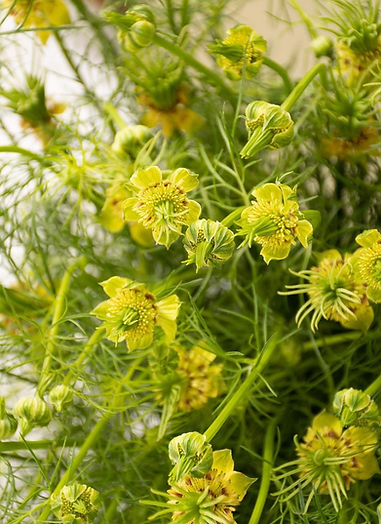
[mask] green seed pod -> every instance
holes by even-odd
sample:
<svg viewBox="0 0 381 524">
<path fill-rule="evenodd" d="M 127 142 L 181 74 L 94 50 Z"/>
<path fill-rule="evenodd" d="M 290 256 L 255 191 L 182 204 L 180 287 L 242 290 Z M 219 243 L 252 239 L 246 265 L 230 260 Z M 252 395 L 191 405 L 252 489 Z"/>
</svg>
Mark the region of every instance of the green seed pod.
<svg viewBox="0 0 381 524">
<path fill-rule="evenodd" d="M 188 254 L 188 260 L 184 262 L 188 265 L 195 262 L 197 268 L 197 272 L 203 267 L 217 267 L 225 263 L 233 254 L 235 248 L 234 235 L 229 229 L 218 222 L 210 220 L 203 219 L 198 220 L 191 224 L 187 230 L 183 241 L 185 249 Z"/>
<path fill-rule="evenodd" d="M 49 400 L 55 409 L 60 412 L 65 404 L 72 402 L 73 398 L 73 393 L 72 389 L 64 385 L 56 385 L 49 393 Z"/>
<path fill-rule="evenodd" d="M 88 486 L 75 483 L 75 484 L 63 487 L 58 495 L 52 495 L 50 499 L 51 508 L 56 517 L 60 519 L 62 523 L 69 524 L 88 524 L 100 506 L 98 501 L 99 493 L 95 490 Z"/>
<path fill-rule="evenodd" d="M 333 44 L 332 39 L 324 35 L 320 35 L 311 42 L 310 46 L 315 54 L 316 58 L 320 58 L 324 56 L 331 57 L 333 52 Z"/>
<path fill-rule="evenodd" d="M 8 439 L 16 432 L 18 424 L 16 418 L 11 414 L 6 412 L 5 405 L 5 401 L 4 397 L 0 397 L 0 441 Z"/>
<path fill-rule="evenodd" d="M 246 126 L 248 130 L 248 141 L 239 154 L 244 158 L 250 158 L 265 148 L 276 149 L 289 145 L 293 138 L 293 122 L 290 114 L 279 106 L 262 101 L 256 101 L 249 104 L 246 109 Z"/>
<path fill-rule="evenodd" d="M 121 29 L 118 33 L 118 37 L 121 42 L 124 49 L 128 52 L 135 53 L 143 48 L 148 46 L 152 43 L 156 30 L 156 21 L 152 10 L 147 5 L 137 5 L 131 9 L 123 16 L 116 13 L 108 13 L 107 18 L 114 23 Z"/>
<path fill-rule="evenodd" d="M 213 453 L 212 446 L 206 442 L 206 436 L 197 432 L 189 432 L 174 438 L 169 444 L 169 456 L 170 460 L 174 466 L 169 475 L 169 482 L 176 482 L 182 479 L 189 474 L 194 477 L 200 478 L 210 471 L 213 463 Z"/>
<path fill-rule="evenodd" d="M 16 404 L 14 408 L 14 412 L 19 420 L 20 426 L 20 434 L 24 436 L 28 434 L 34 427 L 40 427 L 48 425 L 52 418 L 51 411 L 47 403 L 36 395 L 35 397 L 25 397 L 20 399 Z"/>
<path fill-rule="evenodd" d="M 152 138 L 152 134 L 151 130 L 147 127 L 143 125 L 130 125 L 132 126 L 127 126 L 116 133 L 113 144 L 112 145 L 112 149 L 119 154 L 131 154 L 132 156 L 136 156 L 137 149 L 142 146 Z"/>
<path fill-rule="evenodd" d="M 333 412 L 340 420 L 343 427 L 352 426 L 366 426 L 374 424 L 378 425 L 380 422 L 380 417 L 377 404 L 371 399 L 371 397 L 362 391 L 351 388 L 342 390 L 336 393 L 333 403 Z"/>
</svg>

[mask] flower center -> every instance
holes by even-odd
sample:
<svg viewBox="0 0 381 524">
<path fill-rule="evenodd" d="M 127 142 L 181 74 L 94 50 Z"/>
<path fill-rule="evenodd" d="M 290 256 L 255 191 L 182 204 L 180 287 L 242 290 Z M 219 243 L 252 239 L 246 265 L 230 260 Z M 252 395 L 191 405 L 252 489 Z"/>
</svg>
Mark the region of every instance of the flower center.
<svg viewBox="0 0 381 524">
<path fill-rule="evenodd" d="M 260 202 L 254 202 L 252 208 L 252 213 L 251 217 L 255 220 L 265 217 L 269 218 L 273 221 L 274 229 L 269 235 L 258 235 L 254 237 L 255 241 L 262 245 L 270 244 L 277 246 L 287 244 L 295 244 L 295 234 L 298 223 L 298 218 L 297 214 L 284 212 L 284 206 L 280 207 L 278 202 L 262 201 Z"/>
<path fill-rule="evenodd" d="M 381 243 L 377 243 L 370 248 L 366 248 L 362 253 L 360 257 L 359 267 L 361 276 L 364 280 L 366 282 L 377 289 L 381 289 Z"/>
<path fill-rule="evenodd" d="M 187 198 L 184 192 L 181 188 L 169 181 L 165 181 L 158 183 L 143 190 L 140 194 L 140 199 L 139 203 L 135 205 L 134 210 L 142 217 L 144 227 L 149 228 L 155 228 L 168 225 L 173 228 L 177 233 L 182 224 L 186 224 L 186 217 L 189 212 Z"/>
</svg>

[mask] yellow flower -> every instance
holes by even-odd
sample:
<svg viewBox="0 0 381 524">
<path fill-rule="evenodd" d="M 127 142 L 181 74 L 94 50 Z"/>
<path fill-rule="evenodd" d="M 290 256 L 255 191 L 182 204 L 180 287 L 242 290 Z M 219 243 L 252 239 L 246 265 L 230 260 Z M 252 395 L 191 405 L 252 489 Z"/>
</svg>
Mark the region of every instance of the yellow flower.
<svg viewBox="0 0 381 524">
<path fill-rule="evenodd" d="M 288 500 L 305 489 L 310 490 L 305 509 L 307 511 L 315 492 L 329 494 L 336 511 L 342 507 L 342 498 L 347 498 L 347 492 L 356 480 L 367 480 L 380 471 L 375 453 L 378 441 L 377 433 L 368 427 L 351 427 L 343 431 L 340 420 L 331 414 L 324 412 L 314 418 L 312 425 L 301 443 L 296 440 L 298 460 L 285 465 L 281 469 L 292 465 L 292 471 L 278 476 L 278 480 L 284 479 L 294 473 L 299 474 L 300 479 L 276 494 L 284 496 L 283 500 Z"/>
<path fill-rule="evenodd" d="M 64 486 L 60 491 L 58 495 L 52 494 L 50 498 L 50 505 L 55 515 L 60 519 L 62 523 L 69 524 L 87 524 L 90 522 L 90 518 L 95 515 L 99 507 L 99 493 L 94 489 L 85 485 L 75 483 L 69 486 Z"/>
<path fill-rule="evenodd" d="M 189 411 L 202 408 L 210 398 L 215 398 L 220 394 L 224 384 L 222 376 L 223 364 L 211 365 L 217 356 L 198 345 L 188 351 L 182 347 L 177 347 L 176 350 L 179 356 L 178 373 L 182 379 L 182 386 L 178 403 L 178 409 L 182 411 Z"/>
<path fill-rule="evenodd" d="M 182 233 L 182 226 L 188 225 L 197 220 L 201 212 L 201 207 L 196 201 L 188 200 L 186 193 L 196 188 L 198 184 L 198 177 L 185 168 L 176 169 L 168 178 L 164 180 L 160 169 L 156 166 L 145 169 L 138 169 L 131 179 L 131 190 L 137 195 L 125 200 L 123 206 L 125 219 L 139 221 L 146 229 L 151 229 L 156 243 L 164 245 L 168 248 Z"/>
<path fill-rule="evenodd" d="M 262 245 L 261 254 L 267 264 L 272 260 L 282 260 L 288 256 L 292 245 L 296 244 L 297 238 L 306 249 L 312 237 L 313 227 L 304 217 L 303 213 L 299 209 L 299 205 L 297 200 L 296 187 L 292 189 L 288 185 L 268 183 L 261 187 L 255 189 L 252 193 L 256 200 L 252 201 L 252 205 L 244 210 L 238 223 L 242 228 L 236 233 L 246 237 L 241 245 L 247 244 L 251 247 L 253 241 Z"/>
<path fill-rule="evenodd" d="M 327 158 L 334 156 L 341 160 L 354 161 L 363 158 L 365 155 L 370 154 L 375 157 L 380 154 L 379 148 L 381 145 L 381 138 L 377 128 L 370 126 L 364 126 L 362 129 L 360 134 L 355 138 L 350 139 L 340 138 L 328 138 L 324 137 L 321 141 L 320 147 L 320 151 L 323 156 Z"/>
<path fill-rule="evenodd" d="M 97 306 L 91 313 L 104 322 L 102 326 L 106 329 L 106 337 L 117 344 L 125 340 L 129 350 L 144 349 L 152 344 L 155 327 L 161 327 L 169 341 L 173 340 L 177 329 L 176 320 L 180 306 L 179 298 L 174 294 L 158 301 L 154 295 L 148 291 L 145 285 L 126 278 L 115 276 L 100 284 L 110 298 Z"/>
<path fill-rule="evenodd" d="M 182 131 L 191 134 L 198 130 L 203 124 L 203 119 L 194 111 L 187 107 L 188 101 L 188 97 L 186 93 L 186 89 L 181 85 L 176 88 L 176 96 L 169 107 L 158 107 L 158 105 L 148 92 L 144 92 L 138 97 L 138 101 L 142 107 L 147 109 L 141 120 L 144 125 L 150 128 L 158 126 L 162 128 L 163 132 L 166 136 L 171 137 L 177 131 Z"/>
<path fill-rule="evenodd" d="M 308 314 L 312 313 L 311 328 L 314 331 L 318 329 L 318 324 L 322 318 L 340 323 L 344 327 L 350 329 L 360 329 L 366 332 L 373 321 L 374 315 L 373 310 L 367 299 L 365 282 L 357 279 L 351 263 L 351 257 L 347 256 L 343 259 L 339 252 L 335 250 L 329 250 L 320 254 L 318 266 L 303 271 L 291 273 L 305 280 L 307 283 L 286 286 L 290 291 L 278 293 L 282 295 L 290 295 L 308 293 L 309 299 L 299 310 L 296 316 L 296 322 L 300 325 Z"/>
<path fill-rule="evenodd" d="M 356 251 L 353 257 L 351 257 L 351 262 L 362 280 L 367 284 L 367 288 L 366 292 L 369 299 L 377 303 L 381 303 L 381 233 L 375 229 L 365 231 L 356 237 L 356 242 L 362 247 Z"/>
<path fill-rule="evenodd" d="M 173 506 L 172 521 L 177 524 L 235 524 L 233 513 L 244 497 L 254 480 L 239 472 L 234 471 L 234 464 L 230 450 L 226 449 L 213 452 L 213 462 L 212 469 L 207 474 L 200 478 L 187 476 L 176 483 L 168 491 L 169 497 L 168 504 Z"/>
<path fill-rule="evenodd" d="M 1 0 L 1 4 L 4 9 L 12 9 L 10 14 L 14 17 L 16 24 L 22 24 L 24 28 L 32 28 L 30 27 L 41 28 L 55 26 L 66 25 L 70 23 L 70 18 L 68 10 L 65 4 L 62 0 L 16 0 Z M 49 30 L 36 31 L 42 43 L 46 43 L 51 33 Z"/>
<path fill-rule="evenodd" d="M 217 44 L 209 46 L 209 50 L 214 54 L 218 54 L 217 62 L 227 76 L 233 80 L 239 80 L 242 78 L 244 65 L 245 65 L 245 76 L 249 79 L 258 74 L 263 62 L 263 56 L 267 48 L 266 41 L 250 27 L 246 25 L 238 24 L 229 30 L 225 39 L 221 41 L 217 41 Z"/>
<path fill-rule="evenodd" d="M 351 86 L 357 83 L 360 77 L 364 75 L 371 66 L 377 62 L 380 62 L 381 52 L 381 37 L 379 36 L 374 48 L 370 50 L 364 50 L 361 52 L 356 52 L 342 42 L 337 42 L 335 46 L 339 69 L 346 80 L 347 84 Z"/>
<path fill-rule="evenodd" d="M 100 224 L 111 232 L 113 233 L 121 231 L 127 222 L 123 219 L 123 203 L 127 198 L 131 197 L 131 192 L 125 187 L 126 183 L 126 180 L 122 178 L 117 178 L 112 185 L 106 191 L 106 199 L 101 211 L 99 219 Z M 135 242 L 144 247 L 153 247 L 153 241 L 152 232 L 138 222 L 128 222 L 131 237 Z"/>
</svg>

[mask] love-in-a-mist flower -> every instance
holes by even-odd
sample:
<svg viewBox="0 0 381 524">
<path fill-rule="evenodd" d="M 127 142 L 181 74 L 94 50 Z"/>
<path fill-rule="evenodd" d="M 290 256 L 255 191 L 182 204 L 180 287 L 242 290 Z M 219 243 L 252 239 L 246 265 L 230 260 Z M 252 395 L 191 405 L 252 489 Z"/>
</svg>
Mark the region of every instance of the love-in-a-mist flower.
<svg viewBox="0 0 381 524">
<path fill-rule="evenodd" d="M 278 149 L 286 146 L 290 144 L 294 136 L 293 127 L 294 124 L 289 113 L 280 106 L 261 101 L 254 101 L 248 105 L 245 112 L 246 116 L 246 127 L 248 131 L 248 141 L 239 154 L 244 158 L 250 158 L 265 148 Z"/>
<path fill-rule="evenodd" d="M 290 467 L 291 471 L 277 476 L 278 481 L 297 474 L 300 478 L 276 494 L 281 496 L 281 501 L 286 501 L 301 492 L 309 494 L 305 506 L 306 513 L 313 498 L 316 493 L 326 494 L 330 496 L 335 510 L 339 511 L 342 505 L 343 499 L 347 499 L 347 493 L 353 483 L 359 480 L 367 480 L 380 471 L 375 453 L 378 442 L 378 433 L 368 427 L 350 427 L 344 431 L 339 419 L 330 413 L 323 412 L 314 419 L 301 444 L 295 437 L 296 449 L 299 458 L 277 469 L 278 470 Z"/>
<path fill-rule="evenodd" d="M 51 411 L 47 403 L 37 395 L 33 397 L 24 397 L 19 400 L 14 407 L 14 412 L 19 421 L 20 433 L 22 436 L 26 436 L 34 427 L 42 427 L 48 425 L 52 417 Z"/>
<path fill-rule="evenodd" d="M 356 237 L 356 242 L 362 247 L 356 251 L 353 257 L 351 258 L 351 262 L 355 270 L 363 281 L 367 284 L 366 292 L 369 299 L 377 303 L 381 302 L 381 233 L 375 229 L 365 231 Z"/>
<path fill-rule="evenodd" d="M 70 18 L 68 10 L 65 4 L 62 0 L 1 0 L 1 6 L 5 9 L 11 9 L 10 13 L 18 24 L 22 24 L 24 28 L 40 28 L 64 25 L 70 24 Z M 48 30 L 41 30 L 36 32 L 44 45 L 52 32 Z"/>
<path fill-rule="evenodd" d="M 60 491 L 58 495 L 52 494 L 49 501 L 53 512 L 60 521 L 65 524 L 88 524 L 95 515 L 99 507 L 99 493 L 94 489 L 85 485 L 76 483 L 69 486 L 64 486 Z"/>
<path fill-rule="evenodd" d="M 245 76 L 249 79 L 258 74 L 263 62 L 263 56 L 267 48 L 266 41 L 249 26 L 241 24 L 240 23 L 228 30 L 226 37 L 221 41 L 217 41 L 217 43 L 209 46 L 209 51 L 218 55 L 217 62 L 227 76 L 233 80 L 240 80 L 243 75 L 243 70 L 245 66 Z"/>
<path fill-rule="evenodd" d="M 286 286 L 289 291 L 278 294 L 285 295 L 307 294 L 309 298 L 299 310 L 296 316 L 296 321 L 299 326 L 308 315 L 312 313 L 311 322 L 311 327 L 313 331 L 317 330 L 321 318 L 338 322 L 345 328 L 367 331 L 373 321 L 374 313 L 367 299 L 365 282 L 358 279 L 350 262 L 351 256 L 345 256 L 344 260 L 338 250 L 328 250 L 318 255 L 318 265 L 310 269 L 297 272 L 290 270 L 292 274 L 304 280 L 304 283 Z"/>
<path fill-rule="evenodd" d="M 224 387 L 224 383 L 222 375 L 223 364 L 213 364 L 216 355 L 205 349 L 200 345 L 197 345 L 188 350 L 180 346 L 175 348 L 179 357 L 178 367 L 177 371 L 182 380 L 178 405 L 178 409 L 182 411 L 189 411 L 202 408 L 211 398 L 216 398 L 222 391 Z"/>
<path fill-rule="evenodd" d="M 353 426 L 367 426 L 376 427 L 380 425 L 381 418 L 378 407 L 374 400 L 367 394 L 361 390 L 357 390 L 353 388 L 344 389 L 336 393 L 333 403 L 333 412 L 339 419 L 343 427 Z"/>
<path fill-rule="evenodd" d="M 222 224 L 211 220 L 202 219 L 194 222 L 190 225 L 185 234 L 183 241 L 185 249 L 188 254 L 188 259 L 185 263 L 188 265 L 194 263 L 196 264 L 197 272 L 203 267 L 218 267 L 225 263 L 232 255 L 235 249 L 234 236 L 233 232 Z"/>
<path fill-rule="evenodd" d="M 298 239 L 303 247 L 307 247 L 312 238 L 313 228 L 311 223 L 307 221 L 299 208 L 296 189 L 282 184 L 269 183 L 255 189 L 252 194 L 255 198 L 251 206 L 244 210 L 238 223 L 241 228 L 236 234 L 246 236 L 241 246 L 247 244 L 251 247 L 252 243 L 256 242 L 262 246 L 261 254 L 267 264 L 273 259 L 278 260 L 284 259 L 289 255 L 291 247 Z"/>
<path fill-rule="evenodd" d="M 213 464 L 211 470 L 200 478 L 194 477 L 189 475 L 178 481 L 172 483 L 172 487 L 168 491 L 169 496 L 168 504 L 173 507 L 172 522 L 179 524 L 235 524 L 233 513 L 244 497 L 254 480 L 239 472 L 234 471 L 234 464 L 230 450 L 226 449 L 213 452 Z"/>
<path fill-rule="evenodd" d="M 130 186 L 136 196 L 126 199 L 123 205 L 125 219 L 139 221 L 146 229 L 151 229 L 156 243 L 164 245 L 168 248 L 182 233 L 183 226 L 188 225 L 198 219 L 201 212 L 201 207 L 196 201 L 188 199 L 187 193 L 196 188 L 199 182 L 197 176 L 184 168 L 180 168 L 171 173 L 169 177 L 164 179 L 161 171 L 158 167 L 154 166 L 146 169 L 138 169 L 135 174 L 131 177 Z"/>
<path fill-rule="evenodd" d="M 174 339 L 177 328 L 176 320 L 180 306 L 179 298 L 175 295 L 171 295 L 161 300 L 157 300 L 155 296 L 149 291 L 144 284 L 125 278 L 115 276 L 100 284 L 110 298 L 97 306 L 91 313 L 103 322 L 102 327 L 106 329 L 106 337 L 117 344 L 125 340 L 129 350 L 144 349 L 152 345 L 155 327 L 161 327 L 169 341 Z"/>
</svg>

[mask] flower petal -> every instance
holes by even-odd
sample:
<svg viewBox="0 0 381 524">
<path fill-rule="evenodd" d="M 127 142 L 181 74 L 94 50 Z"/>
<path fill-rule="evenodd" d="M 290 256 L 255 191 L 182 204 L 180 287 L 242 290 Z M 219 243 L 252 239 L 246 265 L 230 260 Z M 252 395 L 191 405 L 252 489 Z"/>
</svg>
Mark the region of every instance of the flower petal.
<svg viewBox="0 0 381 524">
<path fill-rule="evenodd" d="M 366 332 L 369 328 L 373 321 L 374 317 L 374 312 L 372 306 L 364 304 L 362 304 L 354 311 L 356 318 L 351 316 L 347 320 L 343 320 L 340 322 L 342 326 L 348 329 L 360 330 Z"/>
<path fill-rule="evenodd" d="M 145 349 L 149 347 L 152 343 L 153 341 L 153 333 L 148 333 L 139 338 L 137 338 L 133 337 L 133 332 L 131 331 L 127 333 L 126 341 L 127 347 L 129 351 L 132 351 L 140 349 Z"/>
<path fill-rule="evenodd" d="M 171 295 L 157 302 L 156 303 L 156 307 L 158 315 L 158 318 L 165 318 L 171 320 L 176 320 L 178 315 L 181 304 L 180 300 L 177 295 Z"/>
<path fill-rule="evenodd" d="M 170 177 L 170 181 L 180 187 L 186 192 L 191 191 L 197 187 L 199 183 L 198 175 L 191 173 L 188 169 L 184 168 L 179 168 L 174 171 Z"/>
<path fill-rule="evenodd" d="M 371 286 L 370 285 L 367 289 L 367 295 L 369 299 L 376 303 L 381 303 L 381 289 L 376 289 L 375 287 Z"/>
<path fill-rule="evenodd" d="M 95 315 L 98 319 L 102 320 L 106 320 L 108 318 L 107 315 L 109 308 L 109 300 L 107 300 L 102 302 L 92 310 L 90 314 Z"/>
<path fill-rule="evenodd" d="M 124 200 L 123 205 L 123 215 L 125 220 L 130 220 L 135 221 L 139 219 L 140 218 L 139 214 L 135 211 L 134 212 L 133 207 L 139 202 L 138 198 L 134 197 L 131 197 Z"/>
<path fill-rule="evenodd" d="M 332 414 L 331 414 L 324 411 L 318 415 L 314 418 L 312 426 L 320 435 L 325 436 L 331 433 L 333 433 L 336 438 L 338 438 L 341 436 L 343 429 L 340 420 Z"/>
<path fill-rule="evenodd" d="M 277 184 L 272 183 L 268 183 L 258 188 L 254 189 L 253 194 L 257 200 L 276 201 L 282 204 L 282 192 L 280 188 Z"/>
<path fill-rule="evenodd" d="M 287 243 L 280 246 L 274 246 L 269 243 L 263 247 L 260 253 L 263 257 L 267 265 L 272 260 L 282 260 L 286 258 L 289 254 L 291 248 L 291 244 Z"/>
<path fill-rule="evenodd" d="M 154 166 L 144 169 L 138 169 L 132 176 L 130 180 L 132 184 L 133 184 L 140 189 L 144 189 L 148 187 L 156 184 L 162 181 L 162 174 L 160 169 L 156 166 Z"/>
<path fill-rule="evenodd" d="M 229 491 L 232 490 L 236 496 L 239 502 L 241 502 L 249 488 L 256 480 L 248 477 L 242 473 L 234 471 L 229 477 Z"/>
<path fill-rule="evenodd" d="M 200 204 L 197 202 L 193 200 L 189 200 L 188 203 L 188 209 L 189 211 L 187 215 L 187 224 L 190 224 L 198 220 L 202 210 Z"/>
<path fill-rule="evenodd" d="M 232 458 L 232 452 L 228 448 L 223 450 L 218 450 L 213 452 L 213 464 L 212 468 L 219 472 L 230 473 L 234 471 L 234 462 Z"/>
<path fill-rule="evenodd" d="M 105 292 L 109 297 L 113 297 L 117 295 L 120 291 L 132 282 L 132 280 L 130 279 L 117 276 L 115 276 L 105 281 L 100 283 L 100 284 L 103 288 Z"/>
<path fill-rule="evenodd" d="M 367 230 L 362 233 L 355 238 L 356 242 L 361 246 L 367 248 L 367 247 L 371 247 L 376 243 L 381 241 L 381 233 L 376 229 L 370 229 L 372 230 Z"/>
<path fill-rule="evenodd" d="M 306 220 L 299 220 L 298 223 L 296 235 L 300 242 L 304 248 L 307 248 L 312 239 L 313 229 L 313 227 L 311 223 Z"/>
</svg>

